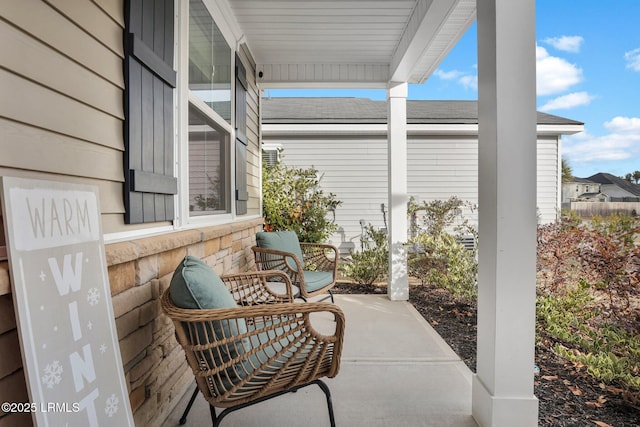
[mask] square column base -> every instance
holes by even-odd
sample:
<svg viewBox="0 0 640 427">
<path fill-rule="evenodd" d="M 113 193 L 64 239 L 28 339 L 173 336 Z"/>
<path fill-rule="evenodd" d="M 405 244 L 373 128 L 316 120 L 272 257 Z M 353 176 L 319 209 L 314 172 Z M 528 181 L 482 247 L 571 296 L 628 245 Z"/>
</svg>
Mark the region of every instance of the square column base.
<svg viewBox="0 0 640 427">
<path fill-rule="evenodd" d="M 539 405 L 538 400 L 534 395 L 527 397 L 508 396 L 502 397 L 493 396 L 482 382 L 477 374 L 474 374 L 472 382 L 472 416 L 480 427 L 536 427 L 538 424 L 538 409 Z"/>
</svg>

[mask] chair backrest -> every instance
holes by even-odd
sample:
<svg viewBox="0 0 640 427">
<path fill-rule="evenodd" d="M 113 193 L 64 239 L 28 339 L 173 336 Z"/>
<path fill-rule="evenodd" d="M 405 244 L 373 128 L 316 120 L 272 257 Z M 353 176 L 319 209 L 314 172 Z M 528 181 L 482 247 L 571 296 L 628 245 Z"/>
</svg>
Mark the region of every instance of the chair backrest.
<svg viewBox="0 0 640 427">
<path fill-rule="evenodd" d="M 304 269 L 304 260 L 298 237 L 294 231 L 277 231 L 275 232 L 260 232 L 256 233 L 256 243 L 258 247 L 282 251 L 289 252 L 297 256 L 302 264 L 302 268 Z M 297 267 L 293 258 L 288 257 L 287 262 L 294 271 L 297 271 Z"/>
<path fill-rule="evenodd" d="M 171 300 L 176 307 L 187 309 L 220 309 L 237 307 L 236 303 L 226 286 L 215 272 L 201 260 L 192 256 L 187 256 L 179 265 L 173 275 L 169 289 Z M 195 330 L 185 331 L 193 340 L 201 343 L 232 338 L 247 333 L 247 326 L 242 318 L 235 321 L 219 320 L 197 326 Z M 232 340 L 229 344 L 206 356 L 209 363 L 220 365 L 224 364 L 244 353 L 245 349 L 249 347 L 250 343 L 246 337 L 242 339 Z"/>
</svg>

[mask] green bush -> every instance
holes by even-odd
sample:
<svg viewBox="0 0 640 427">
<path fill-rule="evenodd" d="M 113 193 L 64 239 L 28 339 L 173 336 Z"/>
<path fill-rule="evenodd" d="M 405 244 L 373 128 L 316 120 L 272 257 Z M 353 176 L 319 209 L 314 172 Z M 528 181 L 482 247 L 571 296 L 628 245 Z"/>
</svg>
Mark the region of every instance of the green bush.
<svg viewBox="0 0 640 427">
<path fill-rule="evenodd" d="M 348 262 L 341 264 L 341 270 L 344 275 L 361 284 L 371 284 L 384 278 L 387 273 L 389 260 L 388 247 L 388 241 L 386 232 L 377 229 L 370 224 L 364 228 L 363 236 L 362 236 L 364 244 L 362 251 L 350 251 L 350 259 Z"/>
<path fill-rule="evenodd" d="M 459 241 L 462 236 L 471 235 L 476 240 L 477 234 L 475 230 L 462 215 L 462 208 L 466 204 L 454 196 L 446 200 L 436 200 L 418 205 L 412 198 L 409 205 L 409 213 L 412 217 L 416 217 L 418 213 L 423 213 L 422 224 L 414 223 L 411 230 L 413 237 L 408 242 L 408 267 L 409 275 L 420 279 L 423 284 L 430 283 L 447 289 L 455 296 L 462 299 L 473 300 L 477 294 L 477 272 L 476 249 L 470 250 L 465 248 Z"/>
<path fill-rule="evenodd" d="M 326 241 L 338 228 L 329 217 L 329 213 L 334 210 L 341 204 L 333 193 L 325 194 L 320 185 L 320 178 L 316 169 L 312 168 L 306 169 L 288 167 L 279 161 L 275 166 L 269 166 L 263 162 L 263 216 L 265 220 L 265 230 L 272 231 L 293 230 L 302 242 L 317 243 Z"/>
</svg>

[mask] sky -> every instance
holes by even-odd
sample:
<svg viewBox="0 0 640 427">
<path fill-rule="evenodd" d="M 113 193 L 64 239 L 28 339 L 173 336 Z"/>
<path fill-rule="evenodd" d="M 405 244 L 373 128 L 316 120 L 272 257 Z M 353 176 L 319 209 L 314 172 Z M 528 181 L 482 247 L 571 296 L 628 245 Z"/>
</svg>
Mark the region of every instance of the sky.
<svg viewBox="0 0 640 427">
<path fill-rule="evenodd" d="M 640 0 L 536 0 L 536 17 L 537 107 L 539 111 L 583 122 L 586 131 L 562 138 L 562 157 L 567 161 L 576 177 L 588 177 L 599 172 L 607 172 L 620 177 L 640 169 Z M 409 86 L 409 100 L 477 100 L 477 54 L 476 25 L 474 23 L 425 84 Z M 268 96 L 353 96 L 384 100 L 386 96 L 385 90 L 299 90 L 268 90 Z"/>
</svg>

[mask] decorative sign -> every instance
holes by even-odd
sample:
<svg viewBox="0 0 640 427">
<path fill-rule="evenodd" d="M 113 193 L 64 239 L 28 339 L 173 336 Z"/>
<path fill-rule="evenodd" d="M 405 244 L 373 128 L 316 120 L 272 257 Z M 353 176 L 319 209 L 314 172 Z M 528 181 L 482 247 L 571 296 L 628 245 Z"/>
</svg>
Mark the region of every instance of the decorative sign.
<svg viewBox="0 0 640 427">
<path fill-rule="evenodd" d="M 2 201 L 8 253 L 12 277 L 14 305 L 16 309 L 25 372 L 31 402 L 12 402 L 8 409 L 32 412 L 34 421 L 38 426 L 134 426 L 119 348 L 110 293 L 101 229 L 98 192 L 96 187 L 2 176 Z"/>
</svg>

